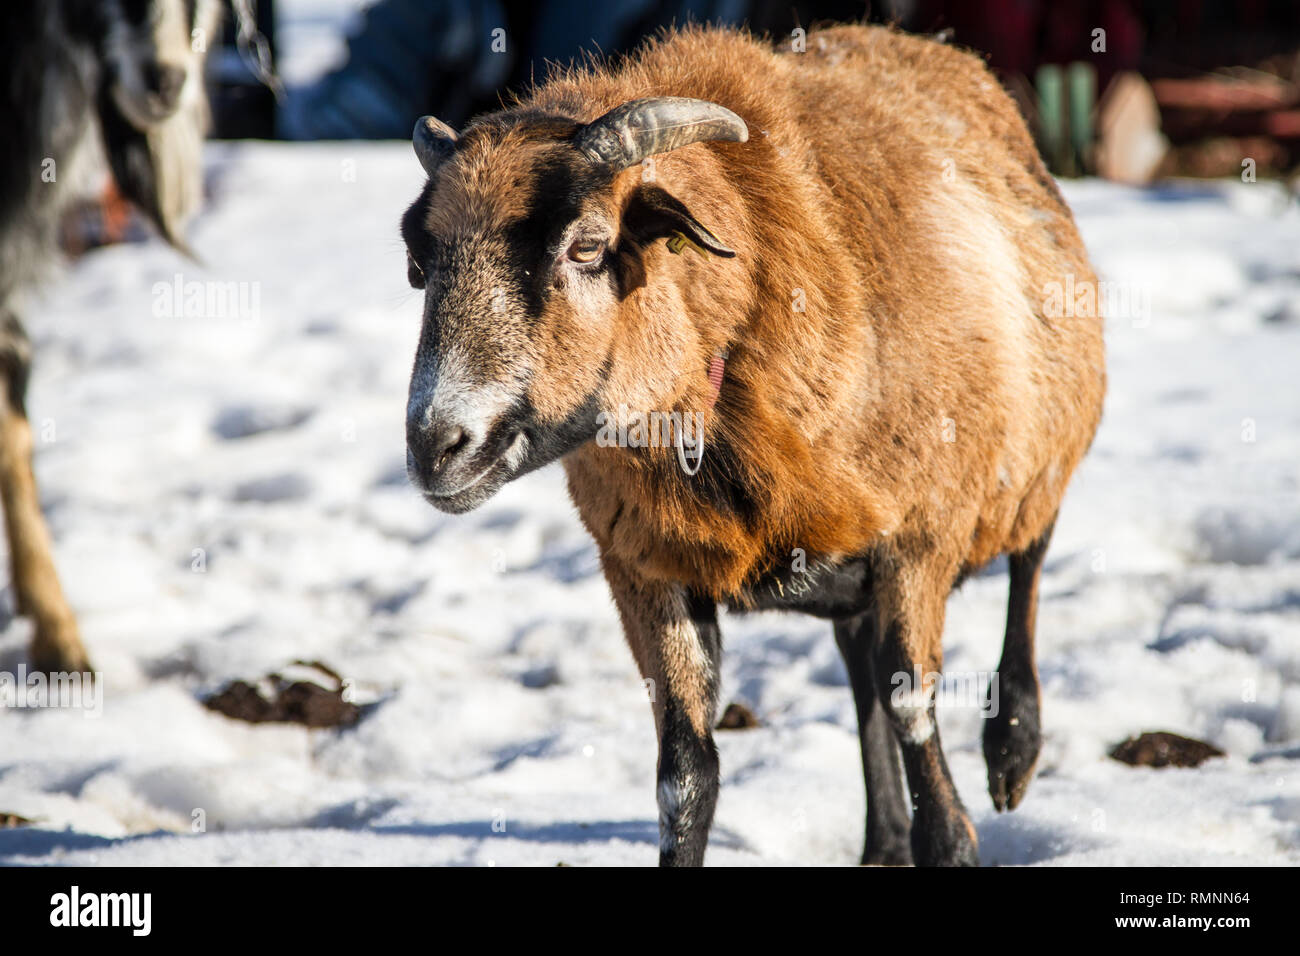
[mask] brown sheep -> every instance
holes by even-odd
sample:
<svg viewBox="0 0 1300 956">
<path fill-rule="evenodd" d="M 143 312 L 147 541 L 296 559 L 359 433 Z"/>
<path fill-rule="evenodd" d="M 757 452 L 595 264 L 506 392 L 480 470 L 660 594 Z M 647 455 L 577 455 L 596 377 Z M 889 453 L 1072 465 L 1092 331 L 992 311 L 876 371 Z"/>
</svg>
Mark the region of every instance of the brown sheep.
<svg viewBox="0 0 1300 956">
<path fill-rule="evenodd" d="M 594 538 L 635 660 L 655 693 L 662 864 L 701 864 L 717 795 L 718 761 L 711 731 L 718 699 L 718 609 L 790 608 L 832 619 L 857 703 L 868 800 L 864 863 L 977 864 L 977 837 L 952 784 L 935 727 L 933 674 L 941 670 L 945 598 L 965 573 L 1008 553 L 1011 587 L 997 714 L 984 728 L 991 794 L 997 809 L 1016 807 L 1039 751 L 1039 692 L 1033 650 L 1037 576 L 1065 487 L 1097 428 L 1104 389 L 1102 322 L 1092 309 L 1061 309 L 1051 290 L 1094 288 L 1095 279 L 1070 214 L 1010 99 L 974 55 L 887 29 L 845 25 L 809 34 L 806 53 L 780 52 L 740 31 L 693 29 L 668 33 L 622 62 L 568 71 L 458 134 L 429 117 L 416 124 L 415 147 L 430 180 L 402 221 L 411 282 L 427 294 L 408 407 L 408 473 L 430 502 L 449 513 L 475 508 L 507 481 L 561 457 L 582 520 Z M 603 422 L 625 410 L 695 415 L 701 432 L 686 469 L 681 429 L 674 442 L 595 442 Z M 902 694 L 900 677 L 932 675 Z M 900 745 L 912 818 L 898 768 Z"/>
</svg>

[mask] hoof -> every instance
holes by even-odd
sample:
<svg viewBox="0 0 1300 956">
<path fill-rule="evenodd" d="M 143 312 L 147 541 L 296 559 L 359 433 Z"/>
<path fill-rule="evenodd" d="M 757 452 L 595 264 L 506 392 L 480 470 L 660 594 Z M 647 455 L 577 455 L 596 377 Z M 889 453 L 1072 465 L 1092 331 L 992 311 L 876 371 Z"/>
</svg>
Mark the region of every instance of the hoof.
<svg viewBox="0 0 1300 956">
<path fill-rule="evenodd" d="M 912 851 L 906 833 L 898 837 L 866 846 L 859 865 L 869 866 L 909 866 L 913 865 Z"/>
<path fill-rule="evenodd" d="M 976 867 L 980 865 L 977 840 L 973 825 L 959 806 L 945 813 L 932 815 L 920 813 L 914 818 L 911 836 L 912 856 L 917 866 L 955 866 Z"/>
<path fill-rule="evenodd" d="M 38 622 L 31 647 L 31 663 L 33 670 L 48 674 L 81 672 L 92 673 L 93 668 L 81 642 L 75 618 L 66 618 L 61 620 Z"/>
<path fill-rule="evenodd" d="M 1027 691 L 1023 693 L 1007 693 L 998 715 L 987 720 L 983 735 L 983 747 L 988 770 L 989 792 L 997 811 L 1013 810 L 1019 805 L 1032 778 L 1041 747 L 1038 700 L 1035 692 Z"/>
</svg>

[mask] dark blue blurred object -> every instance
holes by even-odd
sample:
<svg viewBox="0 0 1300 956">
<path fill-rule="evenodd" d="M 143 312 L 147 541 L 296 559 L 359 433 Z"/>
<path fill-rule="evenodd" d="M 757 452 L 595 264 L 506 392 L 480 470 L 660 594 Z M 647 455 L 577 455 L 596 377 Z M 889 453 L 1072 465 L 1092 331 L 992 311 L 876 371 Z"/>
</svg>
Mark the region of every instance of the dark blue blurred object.
<svg viewBox="0 0 1300 956">
<path fill-rule="evenodd" d="M 510 59 L 490 52 L 490 32 L 506 22 L 501 5 L 493 0 L 382 0 L 365 10 L 362 29 L 348 40 L 349 54 L 346 64 L 297 96 L 303 97 L 287 110 L 285 134 L 296 139 L 406 138 L 432 98 L 459 112 L 476 100 L 495 91 L 509 76 Z"/>
<path fill-rule="evenodd" d="M 635 0 L 594 4 L 589 0 L 554 0 L 533 4 L 476 0 L 382 0 L 365 11 L 362 29 L 350 39 L 347 64 L 304 92 L 286 115 L 285 133 L 293 139 L 407 138 L 417 117 L 429 112 L 458 127 L 476 113 L 497 106 L 500 89 L 520 89 L 534 77 L 544 77 L 546 61 L 566 63 L 589 51 L 612 53 L 626 50 L 661 26 L 691 22 L 740 24 L 750 19 L 759 5 L 748 0 Z M 861 3 L 843 3 L 845 16 L 862 16 Z"/>
</svg>

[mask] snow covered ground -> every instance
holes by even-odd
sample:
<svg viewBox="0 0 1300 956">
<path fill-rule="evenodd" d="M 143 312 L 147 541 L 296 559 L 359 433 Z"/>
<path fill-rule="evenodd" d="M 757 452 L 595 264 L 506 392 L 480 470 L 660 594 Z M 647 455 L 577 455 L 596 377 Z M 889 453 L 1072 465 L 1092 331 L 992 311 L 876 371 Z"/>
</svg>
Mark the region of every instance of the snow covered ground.
<svg viewBox="0 0 1300 956">
<path fill-rule="evenodd" d="M 29 404 L 38 435 L 37 465 L 65 583 L 103 680 L 103 713 L 0 709 L 0 808 L 39 823 L 0 832 L 0 862 L 100 864 L 652 864 L 656 854 L 653 724 L 591 547 L 554 467 L 509 486 L 481 512 L 450 518 L 427 507 L 404 481 L 404 403 L 421 302 L 407 287 L 397 221 L 421 177 L 406 144 L 282 145 L 210 146 L 215 196 L 191 236 L 206 265 L 187 263 L 159 244 L 90 254 L 27 314 L 39 357 Z M 975 710 L 940 710 L 947 755 L 989 864 L 1300 864 L 1300 212 L 1264 183 L 1145 192 L 1085 181 L 1065 187 L 1101 273 L 1149 296 L 1150 312 L 1108 322 L 1111 386 L 1102 431 L 1070 490 L 1048 559 L 1039 618 L 1046 740 L 1038 777 L 1018 812 L 998 816 L 988 800 Z M 827 624 L 795 616 L 725 617 L 724 699 L 747 702 L 764 722 L 760 729 L 719 734 L 723 786 L 708 860 L 715 864 L 853 863 L 860 852 L 864 800 L 850 691 Z M 198 699 L 233 678 L 256 678 L 298 659 L 320 659 L 342 672 L 374 707 L 349 731 L 243 724 L 204 710 Z M 949 669 L 990 671 L 999 657 L 1007 578 L 996 566 L 950 598 L 946 645 Z M 1214 742 L 1229 753 L 1194 770 L 1129 768 L 1105 756 L 1114 743 L 1144 730 L 1176 731 Z M 193 317 L 165 291 L 180 282 L 234 283 L 243 306 Z M 0 633 L 0 671 L 14 672 L 24 657 L 29 624 L 13 618 Z"/>
</svg>

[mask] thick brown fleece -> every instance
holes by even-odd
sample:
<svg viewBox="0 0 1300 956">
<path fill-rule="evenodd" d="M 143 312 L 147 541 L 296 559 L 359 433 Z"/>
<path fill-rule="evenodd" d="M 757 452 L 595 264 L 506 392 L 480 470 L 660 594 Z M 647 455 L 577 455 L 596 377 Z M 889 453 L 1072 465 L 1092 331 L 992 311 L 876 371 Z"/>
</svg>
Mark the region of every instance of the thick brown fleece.
<svg viewBox="0 0 1300 956">
<path fill-rule="evenodd" d="M 733 260 L 670 254 L 661 244 L 645 252 L 646 283 L 622 301 L 604 407 L 698 411 L 709 416 L 707 448 L 726 448 L 714 478 L 742 491 L 754 507 L 724 509 L 678 468 L 673 450 L 584 447 L 566 459 L 572 495 L 602 551 L 645 578 L 679 581 L 722 599 L 743 600 L 746 585 L 799 547 L 812 559 L 875 552 L 887 566 L 925 562 L 930 586 L 946 588 L 960 571 L 1029 546 L 1048 526 L 1098 423 L 1105 386 L 1101 318 L 1047 315 L 1051 286 L 1095 282 L 1077 231 L 1013 104 L 978 58 L 956 49 L 882 28 L 844 26 L 811 34 L 805 54 L 783 53 L 741 33 L 699 29 L 669 34 L 614 69 L 578 70 L 548 83 L 525 100 L 525 105 L 586 122 L 627 100 L 650 95 L 691 96 L 724 104 L 746 120 L 750 142 L 698 144 L 655 158 L 655 178 L 738 255 Z M 571 374 L 537 377 L 533 402 L 559 415 L 590 384 L 570 373 L 607 346 L 572 334 L 554 337 L 553 366 Z M 710 413 L 709 360 L 722 346 L 731 349 L 720 400 Z M 643 170 L 634 167 L 615 182 L 614 204 L 639 184 Z"/>
</svg>

